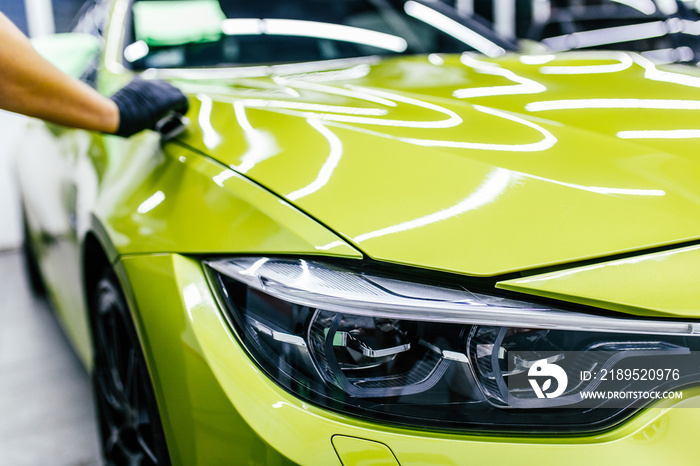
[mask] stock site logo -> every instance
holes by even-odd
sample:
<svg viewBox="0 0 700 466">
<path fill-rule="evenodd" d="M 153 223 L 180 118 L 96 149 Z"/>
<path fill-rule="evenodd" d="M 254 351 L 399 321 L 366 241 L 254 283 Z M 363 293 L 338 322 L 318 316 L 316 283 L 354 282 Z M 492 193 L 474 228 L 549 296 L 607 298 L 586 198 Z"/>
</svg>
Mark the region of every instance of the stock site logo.
<svg viewBox="0 0 700 466">
<path fill-rule="evenodd" d="M 560 367 L 552 363 L 548 363 L 546 359 L 541 359 L 531 366 L 528 372 L 528 379 L 538 398 L 555 398 L 561 395 L 566 389 L 568 382 L 568 378 L 566 372 Z M 553 379 L 556 380 L 557 385 L 555 391 L 547 392 L 551 389 Z M 544 380 L 541 387 L 538 380 Z"/>
</svg>

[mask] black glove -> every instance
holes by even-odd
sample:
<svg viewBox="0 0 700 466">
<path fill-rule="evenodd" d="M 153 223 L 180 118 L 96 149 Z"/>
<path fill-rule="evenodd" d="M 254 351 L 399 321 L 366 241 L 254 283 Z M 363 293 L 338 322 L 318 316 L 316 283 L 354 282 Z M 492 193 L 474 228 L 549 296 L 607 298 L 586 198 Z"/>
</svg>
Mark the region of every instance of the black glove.
<svg viewBox="0 0 700 466">
<path fill-rule="evenodd" d="M 145 129 L 154 129 L 155 125 L 170 112 L 175 112 L 183 115 L 187 112 L 189 105 L 187 98 L 180 90 L 163 81 L 151 81 L 135 78 L 126 86 L 114 94 L 111 98 L 118 106 L 120 117 L 119 127 L 115 134 L 124 137 L 128 137 Z"/>
</svg>

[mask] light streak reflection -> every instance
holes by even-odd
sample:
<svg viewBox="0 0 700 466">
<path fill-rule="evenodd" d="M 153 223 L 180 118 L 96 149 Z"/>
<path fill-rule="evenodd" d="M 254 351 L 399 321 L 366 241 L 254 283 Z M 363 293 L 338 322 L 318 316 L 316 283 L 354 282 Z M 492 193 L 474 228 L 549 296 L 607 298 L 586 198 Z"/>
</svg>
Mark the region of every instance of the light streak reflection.
<svg viewBox="0 0 700 466">
<path fill-rule="evenodd" d="M 667 195 L 664 190 L 654 189 L 637 189 L 605 187 L 588 186 L 570 183 L 546 178 L 530 174 L 520 174 L 521 176 L 567 187 L 599 194 L 614 195 L 654 196 L 655 197 Z"/>
<path fill-rule="evenodd" d="M 145 41 L 139 40 L 125 47 L 124 52 L 124 57 L 128 62 L 132 63 L 147 56 L 150 52 L 149 47 Z"/>
<path fill-rule="evenodd" d="M 535 81 L 520 76 L 509 70 L 504 69 L 497 65 L 478 60 L 464 53 L 461 58 L 461 62 L 479 73 L 500 76 L 501 76 L 517 84 L 505 86 L 495 86 L 459 89 L 453 92 L 453 97 L 463 99 L 474 97 L 478 97 L 502 95 L 516 95 L 542 93 L 548 89 L 545 86 Z"/>
<path fill-rule="evenodd" d="M 406 40 L 400 37 L 376 31 L 344 25 L 311 21 L 284 19 L 228 19 L 222 22 L 222 31 L 227 35 L 274 35 L 318 38 L 362 44 L 399 53 L 405 52 L 409 46 Z"/>
<path fill-rule="evenodd" d="M 388 113 L 385 109 L 378 109 L 341 106 L 285 101 L 257 99 L 231 99 L 230 102 L 235 103 L 240 102 L 247 107 L 256 108 L 268 108 L 266 107 L 285 109 L 318 112 L 336 113 L 348 115 L 382 116 Z M 220 100 L 229 100 L 225 97 Z"/>
<path fill-rule="evenodd" d="M 140 204 L 136 211 L 140 214 L 145 214 L 149 212 L 154 209 L 164 201 L 166 197 L 162 191 L 157 191 L 151 196 Z"/>
<path fill-rule="evenodd" d="M 324 251 L 332 249 L 336 247 L 344 246 L 345 244 L 343 241 L 337 240 L 322 246 L 318 246 L 314 249 L 320 250 L 324 250 Z"/>
<path fill-rule="evenodd" d="M 429 7 L 414 1 L 407 1 L 404 5 L 404 9 L 407 14 L 446 33 L 472 47 L 487 56 L 492 57 L 500 56 L 506 54 L 505 50 L 501 47 L 463 25 Z"/>
<path fill-rule="evenodd" d="M 445 141 L 424 139 L 406 138 L 400 138 L 402 141 L 418 145 L 429 147 L 448 147 L 470 149 L 498 151 L 521 152 L 530 152 L 547 150 L 556 144 L 558 140 L 553 134 L 541 126 L 534 123 L 502 111 L 491 108 L 478 105 L 472 105 L 475 110 L 515 122 L 534 129 L 545 137 L 536 143 L 524 144 L 504 144 L 480 143 L 453 141 Z"/>
<path fill-rule="evenodd" d="M 664 21 L 655 21 L 646 23 L 612 27 L 593 30 L 576 32 L 565 35 L 547 38 L 542 41 L 545 45 L 553 51 L 561 51 L 579 48 L 585 48 L 653 38 L 663 36 L 669 33 L 669 29 Z"/>
<path fill-rule="evenodd" d="M 203 134 L 203 141 L 207 148 L 213 149 L 221 143 L 221 137 L 214 129 L 211 123 L 211 119 L 213 107 L 213 100 L 207 94 L 199 93 L 197 96 L 201 103 L 200 111 L 198 117 L 198 122 Z"/>
<path fill-rule="evenodd" d="M 185 305 L 191 318 L 192 316 L 191 312 L 194 308 L 202 303 L 203 299 L 201 294 L 196 284 L 189 284 L 184 288 L 182 293 Z"/>
<path fill-rule="evenodd" d="M 545 178 L 534 175 L 511 171 L 503 168 L 497 168 L 488 175 L 483 183 L 472 193 L 466 198 L 452 207 L 412 220 L 356 236 L 353 240 L 358 243 L 372 239 L 419 228 L 455 217 L 470 211 L 478 209 L 493 202 L 504 193 L 511 184 L 521 181 L 526 178 L 533 179 L 576 189 L 602 194 L 662 196 L 667 194 L 662 190 L 630 189 L 588 186 L 573 184 Z"/>
<path fill-rule="evenodd" d="M 531 112 L 554 110 L 587 109 L 658 109 L 681 110 L 700 110 L 700 101 L 694 100 L 675 100 L 653 99 L 575 99 L 573 100 L 558 100 L 534 102 L 527 104 L 525 108 Z"/>
<path fill-rule="evenodd" d="M 449 219 L 484 206 L 494 201 L 504 193 L 513 179 L 511 172 L 505 169 L 497 168 L 491 172 L 477 189 L 462 201 L 449 208 L 412 220 L 371 232 L 366 233 L 353 238 L 355 242 L 360 243 L 367 240 L 414 229 Z"/>
<path fill-rule="evenodd" d="M 652 0 L 611 0 L 615 2 L 626 5 L 639 11 L 646 15 L 650 15 L 656 12 L 656 6 Z"/>
<path fill-rule="evenodd" d="M 328 183 L 335 169 L 340 161 L 343 151 L 343 146 L 341 140 L 331 131 L 316 119 L 308 119 L 310 125 L 326 138 L 330 146 L 330 153 L 326 161 L 323 165 L 317 177 L 313 182 L 306 186 L 287 195 L 286 198 L 293 201 L 309 195 L 319 190 Z"/>
<path fill-rule="evenodd" d="M 397 105 L 394 101 L 372 95 L 367 93 L 354 90 L 345 89 L 323 84 L 285 77 L 276 76 L 272 78 L 276 84 L 287 86 L 293 86 L 297 89 L 302 89 L 334 95 L 337 95 L 371 102 L 389 107 L 396 107 Z"/>
<path fill-rule="evenodd" d="M 530 65 L 540 65 L 545 64 L 555 59 L 557 57 L 551 53 L 546 55 L 522 55 L 519 59 L 523 64 Z"/>
<path fill-rule="evenodd" d="M 248 119 L 243 101 L 236 101 L 233 105 L 236 118 L 244 132 L 249 148 L 241 158 L 241 162 L 236 171 L 242 173 L 246 173 L 259 163 L 282 152 L 273 136 L 266 132 L 253 128 Z"/>
<path fill-rule="evenodd" d="M 617 137 L 624 139 L 683 139 L 700 138 L 700 129 L 680 129 L 676 130 L 650 130 L 628 131 L 621 131 L 617 133 Z"/>
<path fill-rule="evenodd" d="M 225 170 L 213 177 L 213 181 L 218 185 L 221 187 L 224 187 L 224 182 L 229 179 L 235 176 L 235 172 L 231 170 L 227 169 Z"/>
<path fill-rule="evenodd" d="M 611 73 L 623 71 L 631 67 L 634 63 L 632 58 L 627 54 L 618 52 L 606 53 L 594 53 L 596 54 L 572 52 L 566 55 L 566 60 L 575 60 L 579 59 L 598 60 L 607 58 L 618 61 L 619 63 L 600 65 L 590 65 L 546 66 L 541 67 L 539 72 L 543 74 L 561 75 L 574 74 L 596 74 Z"/>
<path fill-rule="evenodd" d="M 651 80 L 678 84 L 693 87 L 700 87 L 700 78 L 683 74 L 659 70 L 653 62 L 646 58 L 640 55 L 634 54 L 632 56 L 633 60 L 645 69 L 644 77 Z"/>
<path fill-rule="evenodd" d="M 644 255 L 607 262 L 556 272 L 517 280 L 516 284 L 525 284 L 536 283 L 542 281 L 546 282 L 560 279 L 569 276 L 605 268 L 609 269 L 613 267 L 631 265 L 652 261 L 662 261 L 666 258 L 700 249 L 700 246 L 690 246 L 690 247 L 667 251 Z"/>
<path fill-rule="evenodd" d="M 345 107 L 281 101 L 270 101 L 255 99 L 236 99 L 217 96 L 215 99 L 233 103 L 234 107 L 274 108 L 292 115 L 302 116 L 306 118 L 316 118 L 322 120 L 382 126 L 421 128 L 447 128 L 457 126 L 463 122 L 462 118 L 454 112 L 444 107 L 405 96 L 357 86 L 348 86 L 352 90 L 356 90 L 363 93 L 394 101 L 416 106 L 439 113 L 447 117 L 441 120 L 427 121 L 394 120 L 389 119 L 365 117 L 360 115 L 386 115 L 389 111 L 382 109 L 373 109 L 354 107 Z M 334 113 L 315 113 L 329 111 Z"/>
</svg>

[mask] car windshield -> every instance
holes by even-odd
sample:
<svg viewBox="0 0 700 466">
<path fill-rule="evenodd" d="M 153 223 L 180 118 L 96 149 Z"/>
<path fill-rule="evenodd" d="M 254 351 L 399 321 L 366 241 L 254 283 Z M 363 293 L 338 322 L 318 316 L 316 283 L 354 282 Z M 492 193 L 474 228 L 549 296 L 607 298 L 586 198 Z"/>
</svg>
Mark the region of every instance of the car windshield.
<svg viewBox="0 0 700 466">
<path fill-rule="evenodd" d="M 327 60 L 377 55 L 478 52 L 491 56 L 498 56 L 514 48 L 513 44 L 498 38 L 486 25 L 475 18 L 461 16 L 448 6 L 437 2 L 386 0 L 278 0 L 259 2 L 244 0 L 186 0 L 174 1 L 138 0 L 133 3 L 128 27 L 124 59 L 134 69 L 233 66 Z"/>
</svg>

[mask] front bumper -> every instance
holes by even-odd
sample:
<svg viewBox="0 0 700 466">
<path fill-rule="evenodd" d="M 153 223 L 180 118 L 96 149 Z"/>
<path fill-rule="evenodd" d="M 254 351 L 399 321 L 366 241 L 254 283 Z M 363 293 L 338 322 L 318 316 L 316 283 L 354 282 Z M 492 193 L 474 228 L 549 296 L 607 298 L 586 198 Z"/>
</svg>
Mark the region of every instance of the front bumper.
<svg viewBox="0 0 700 466">
<path fill-rule="evenodd" d="M 686 390 L 678 407 L 661 403 L 643 411 L 622 425 L 602 433 L 576 437 L 549 437 L 462 435 L 407 429 L 370 423 L 311 406 L 282 390 L 257 368 L 233 335 L 213 296 L 199 261 L 173 254 L 129 256 L 119 260 L 117 271 L 132 309 L 155 389 L 173 464 L 197 465 L 214 464 L 390 465 L 527 464 L 549 465 L 696 464 L 695 431 L 700 422 L 700 410 L 679 408 L 700 408 L 700 389 Z"/>
</svg>

